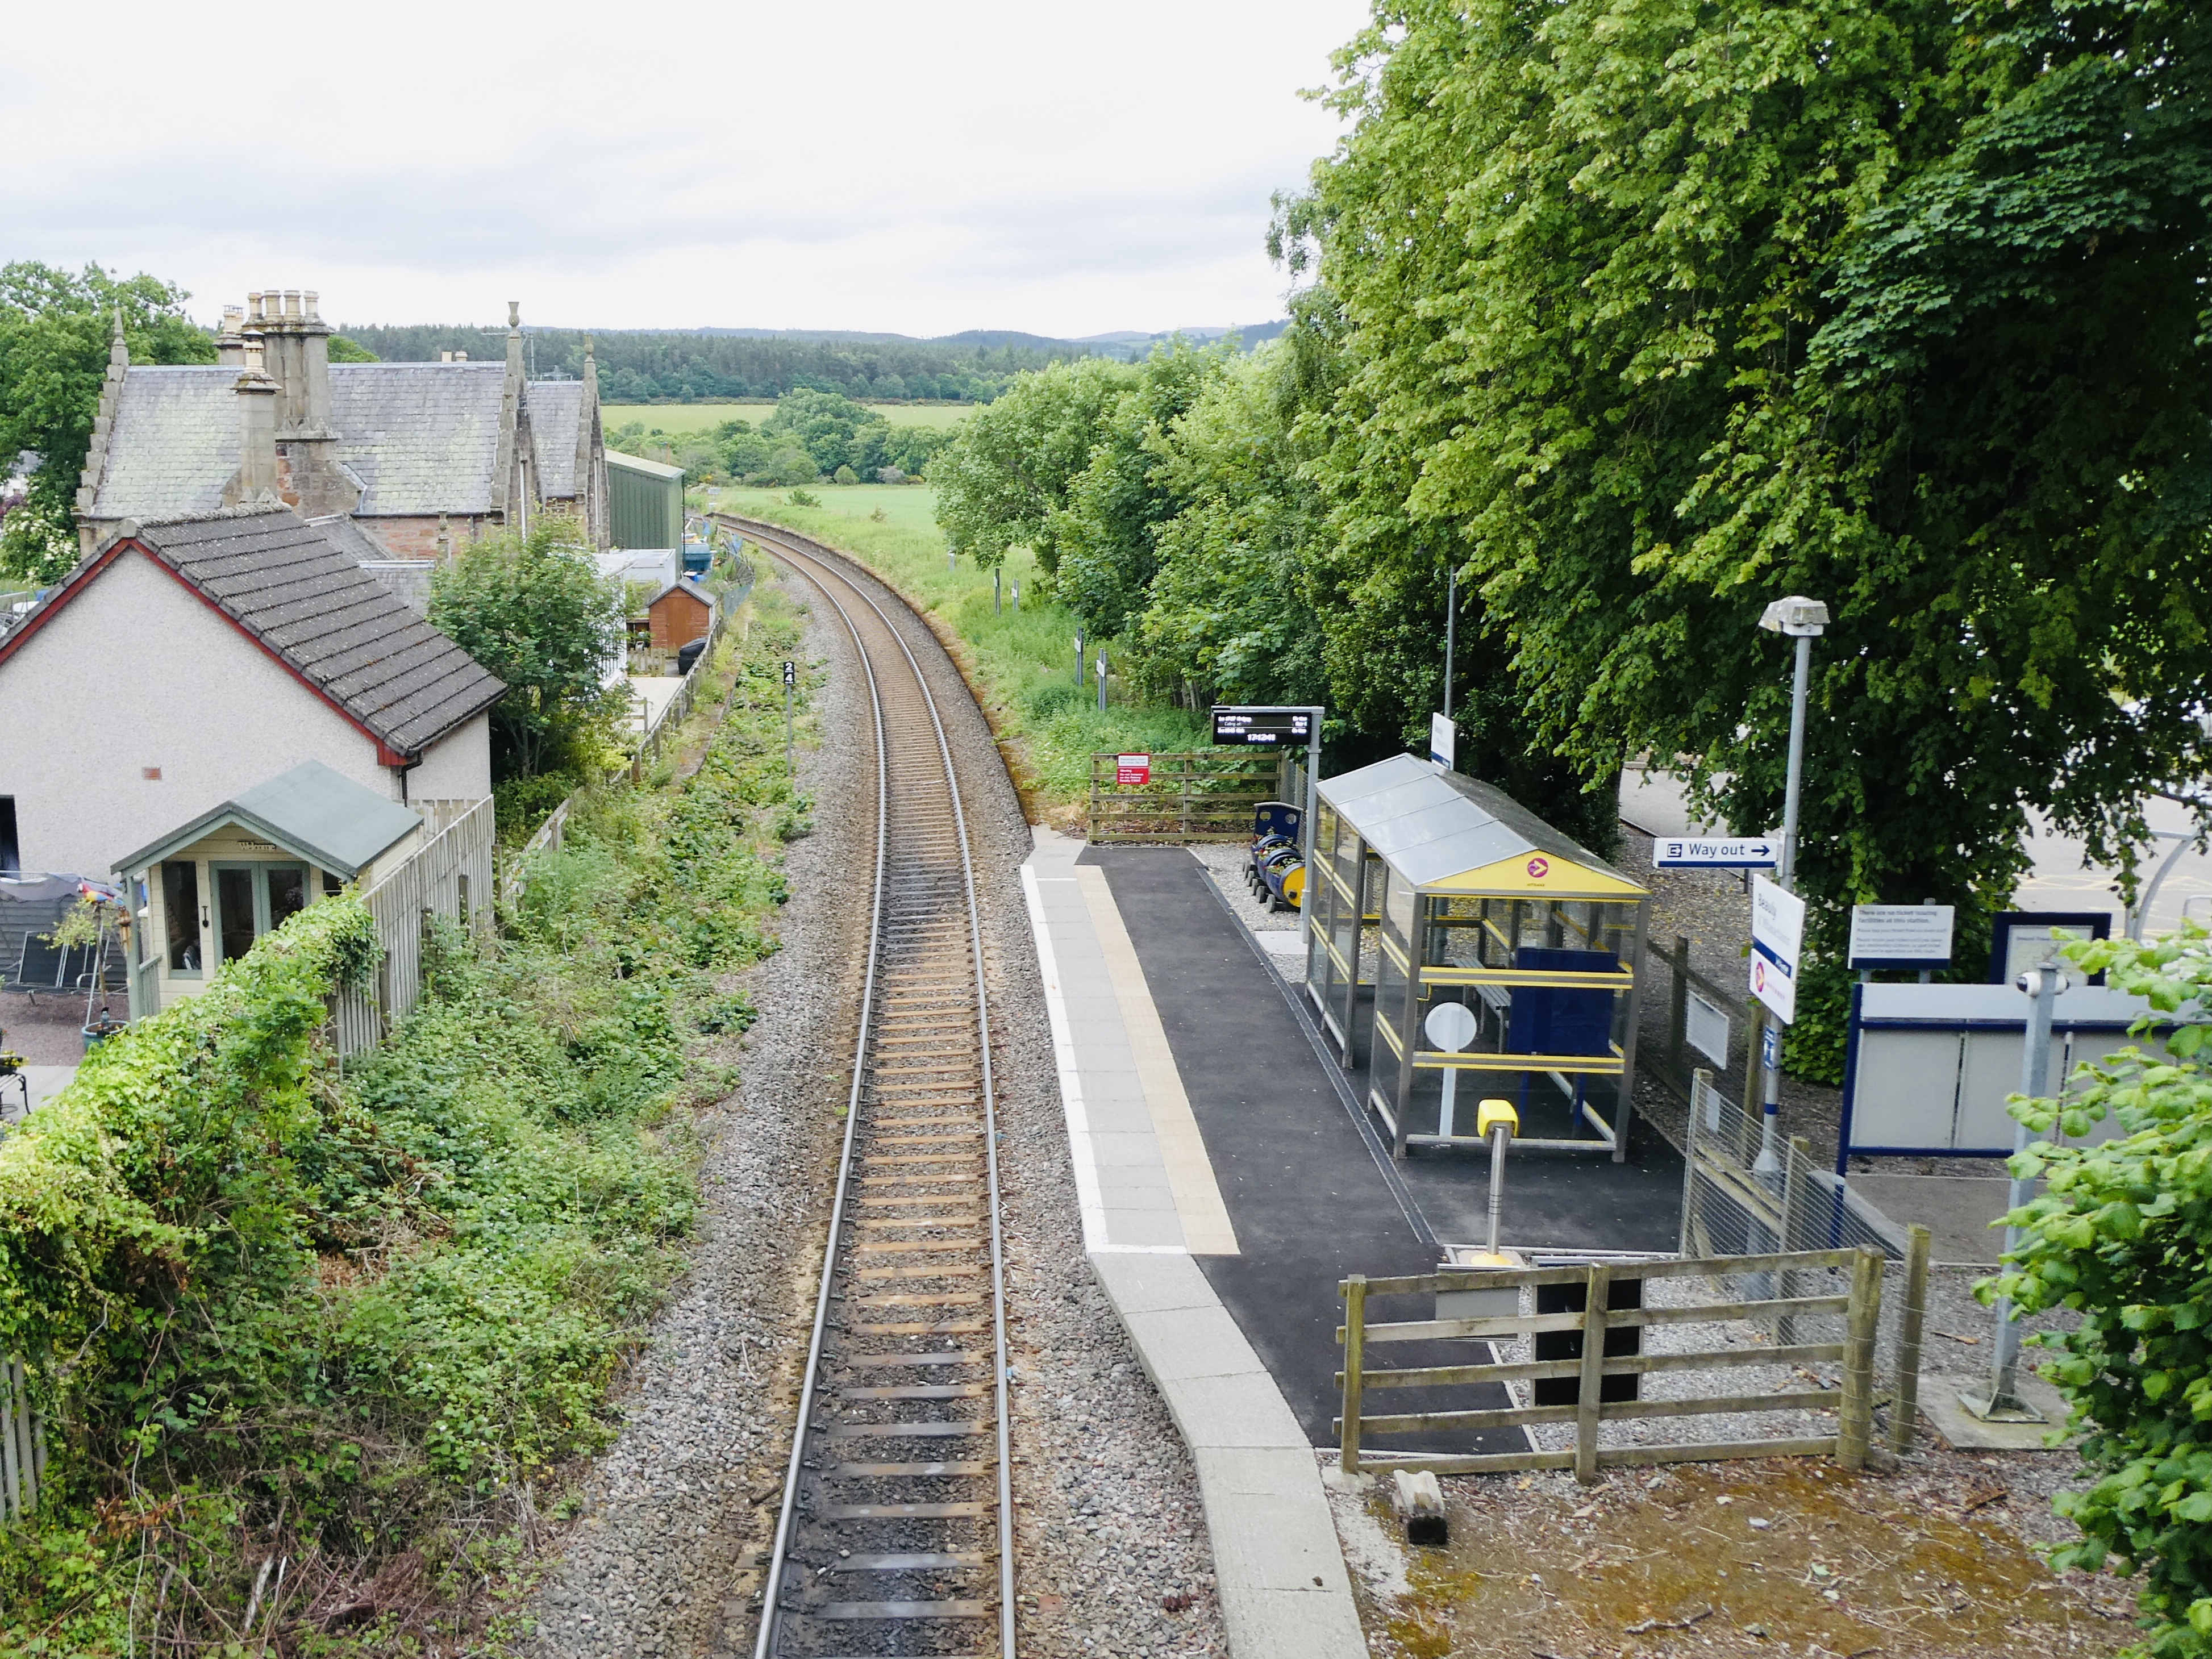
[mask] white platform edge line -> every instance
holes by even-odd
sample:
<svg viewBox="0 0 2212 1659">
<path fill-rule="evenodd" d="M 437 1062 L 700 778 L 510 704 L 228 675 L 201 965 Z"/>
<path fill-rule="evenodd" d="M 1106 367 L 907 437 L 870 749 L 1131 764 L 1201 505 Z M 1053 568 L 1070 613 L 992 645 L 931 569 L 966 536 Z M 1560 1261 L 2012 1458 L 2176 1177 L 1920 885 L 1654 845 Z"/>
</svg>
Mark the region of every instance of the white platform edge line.
<svg viewBox="0 0 2212 1659">
<path fill-rule="evenodd" d="M 1084 1104 L 1074 1044 L 1034 865 L 1024 861 L 1020 873 L 1045 996 L 1086 1252 L 1116 1249 L 1109 1241 L 1103 1195 Z"/>
</svg>

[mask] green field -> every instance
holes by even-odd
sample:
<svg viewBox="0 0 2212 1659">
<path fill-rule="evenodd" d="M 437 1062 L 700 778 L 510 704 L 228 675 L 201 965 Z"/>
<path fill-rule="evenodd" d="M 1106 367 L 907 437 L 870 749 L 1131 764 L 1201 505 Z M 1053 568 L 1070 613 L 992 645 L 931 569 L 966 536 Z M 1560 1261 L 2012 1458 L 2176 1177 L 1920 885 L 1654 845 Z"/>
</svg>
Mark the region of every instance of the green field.
<svg viewBox="0 0 2212 1659">
<path fill-rule="evenodd" d="M 602 424 L 611 429 L 634 421 L 641 422 L 647 428 L 673 435 L 711 431 L 727 421 L 741 418 L 757 427 L 775 409 L 773 402 L 701 404 L 602 404 Z M 864 404 L 894 425 L 914 425 L 941 429 L 951 427 L 975 410 L 972 404 L 925 404 L 893 403 Z"/>
</svg>

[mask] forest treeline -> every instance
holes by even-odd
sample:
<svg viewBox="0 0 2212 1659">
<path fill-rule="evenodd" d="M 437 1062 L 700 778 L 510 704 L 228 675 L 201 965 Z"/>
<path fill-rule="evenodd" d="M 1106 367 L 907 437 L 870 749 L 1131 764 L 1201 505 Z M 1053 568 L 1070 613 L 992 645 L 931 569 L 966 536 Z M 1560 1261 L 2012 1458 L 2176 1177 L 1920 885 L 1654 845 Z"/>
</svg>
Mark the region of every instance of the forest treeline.
<svg viewBox="0 0 2212 1659">
<path fill-rule="evenodd" d="M 1087 627 L 1121 642 L 1115 661 L 1159 696 L 1328 703 L 1343 761 L 1418 746 L 1441 696 L 1448 572 L 1458 571 L 1461 761 L 1603 849 L 1623 760 L 1646 752 L 1680 770 L 1715 817 L 1753 831 L 1780 822 L 1790 646 L 1756 625 L 1768 600 L 1797 592 L 1826 600 L 1835 621 L 1816 647 L 1801 866 L 1821 958 L 1790 1042 L 1795 1068 L 1832 1076 L 1839 1060 L 1842 934 L 1850 902 L 1936 900 L 1960 906 L 1960 962 L 1972 963 L 2021 873 L 2031 811 L 2114 860 L 2145 842 L 2145 789 L 2205 775 L 2212 481 L 2205 289 L 2212 163 L 2212 26 L 2203 10 L 2150 1 L 1927 0 L 1683 9 L 1596 1 L 1426 0 L 1378 6 L 1373 26 L 1339 55 L 1332 102 L 1351 125 L 1302 194 L 1278 201 L 1273 248 L 1297 283 L 1290 330 L 1254 360 L 1172 349 L 1140 366 L 1069 362 L 1024 376 L 965 425 L 930 470 L 952 543 L 982 563 L 1030 544 Z"/>
<path fill-rule="evenodd" d="M 525 331 L 526 353 L 533 376 L 580 376 L 587 337 L 592 343 L 603 400 L 614 403 L 777 398 L 797 389 L 831 392 L 865 401 L 940 400 L 988 403 L 1018 374 L 1085 355 L 1083 348 L 749 337 L 684 331 L 585 334 L 582 331 L 532 328 Z M 505 330 L 470 325 L 347 326 L 343 334 L 385 361 L 435 361 L 447 350 L 497 359 L 505 352 Z"/>
</svg>

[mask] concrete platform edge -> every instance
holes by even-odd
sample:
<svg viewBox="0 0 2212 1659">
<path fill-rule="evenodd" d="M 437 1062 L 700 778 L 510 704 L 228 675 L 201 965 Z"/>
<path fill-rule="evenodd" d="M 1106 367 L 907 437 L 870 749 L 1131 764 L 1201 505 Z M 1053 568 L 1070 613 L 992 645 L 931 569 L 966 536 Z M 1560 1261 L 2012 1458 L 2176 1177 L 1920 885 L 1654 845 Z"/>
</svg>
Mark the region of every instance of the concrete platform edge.
<svg viewBox="0 0 2212 1659">
<path fill-rule="evenodd" d="M 1365 1659 L 1368 1650 L 1316 1456 L 1275 1383 L 1188 1253 L 1092 1253 L 1088 1258 L 1194 1457 L 1214 1559 L 1218 1595 L 1236 1659 Z"/>
</svg>

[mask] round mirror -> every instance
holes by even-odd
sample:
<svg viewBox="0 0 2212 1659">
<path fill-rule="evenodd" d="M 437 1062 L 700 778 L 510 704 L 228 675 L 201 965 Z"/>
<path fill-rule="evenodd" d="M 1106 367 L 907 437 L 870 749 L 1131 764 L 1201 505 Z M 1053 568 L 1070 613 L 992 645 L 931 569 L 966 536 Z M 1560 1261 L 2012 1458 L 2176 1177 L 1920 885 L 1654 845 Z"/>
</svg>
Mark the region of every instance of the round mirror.
<svg viewBox="0 0 2212 1659">
<path fill-rule="evenodd" d="M 1479 1029 L 1476 1017 L 1463 1003 L 1441 1002 L 1432 1007 L 1424 1023 L 1424 1030 L 1436 1049 L 1455 1053 L 1463 1050 L 1474 1041 Z"/>
</svg>

